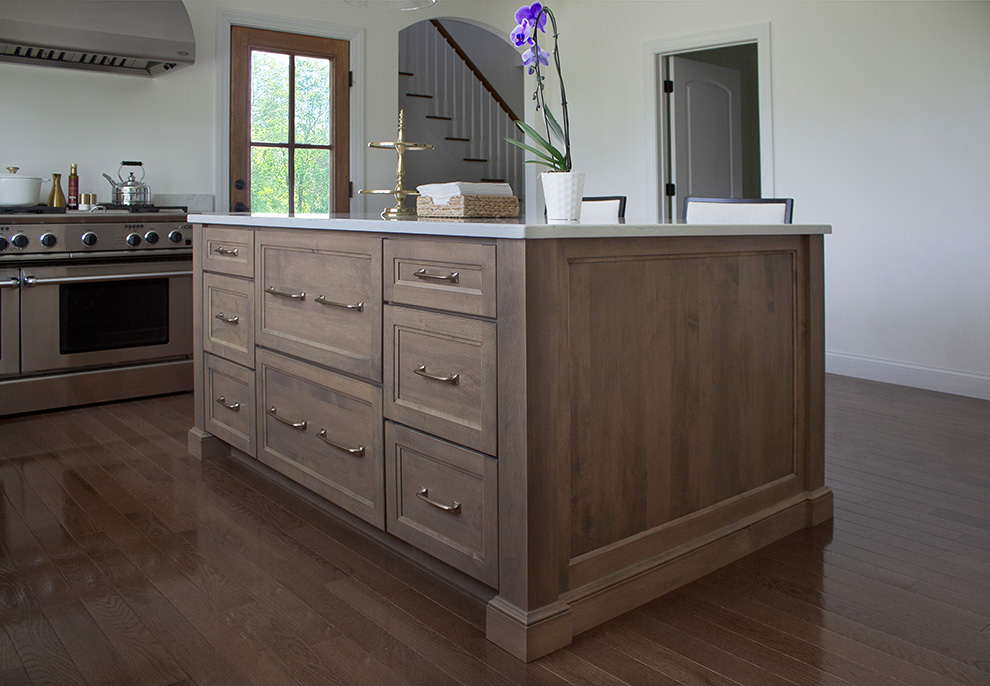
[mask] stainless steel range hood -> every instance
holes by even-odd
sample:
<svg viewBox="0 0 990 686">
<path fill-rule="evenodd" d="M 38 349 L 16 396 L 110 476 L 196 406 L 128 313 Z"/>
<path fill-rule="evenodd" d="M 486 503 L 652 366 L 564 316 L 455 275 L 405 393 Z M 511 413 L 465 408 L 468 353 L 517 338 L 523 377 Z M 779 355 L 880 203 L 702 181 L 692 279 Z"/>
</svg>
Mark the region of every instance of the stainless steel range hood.
<svg viewBox="0 0 990 686">
<path fill-rule="evenodd" d="M 192 63 L 195 59 L 195 40 L 189 16 L 182 0 L 0 0 L 0 61 L 147 76 L 155 76 Z"/>
</svg>

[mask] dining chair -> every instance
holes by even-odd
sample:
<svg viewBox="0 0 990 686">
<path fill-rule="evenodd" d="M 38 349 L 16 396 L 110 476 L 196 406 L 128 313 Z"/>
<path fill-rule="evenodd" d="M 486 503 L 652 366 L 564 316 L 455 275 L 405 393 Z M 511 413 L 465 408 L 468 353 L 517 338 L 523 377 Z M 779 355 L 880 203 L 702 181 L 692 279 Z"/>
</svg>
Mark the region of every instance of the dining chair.
<svg viewBox="0 0 990 686">
<path fill-rule="evenodd" d="M 757 198 L 753 199 L 725 198 L 706 198 L 687 196 L 684 202 L 684 221 L 688 224 L 792 224 L 793 198 Z"/>
<path fill-rule="evenodd" d="M 584 196 L 582 200 L 580 219 L 582 223 L 592 223 L 597 222 L 616 223 L 625 216 L 626 196 Z"/>
</svg>

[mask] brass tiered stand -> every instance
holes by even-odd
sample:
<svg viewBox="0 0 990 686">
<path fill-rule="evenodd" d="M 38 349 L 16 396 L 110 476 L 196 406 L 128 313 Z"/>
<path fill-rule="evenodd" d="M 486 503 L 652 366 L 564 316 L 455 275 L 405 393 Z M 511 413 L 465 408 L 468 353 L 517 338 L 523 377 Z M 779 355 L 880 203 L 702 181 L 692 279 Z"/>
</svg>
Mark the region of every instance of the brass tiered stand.
<svg viewBox="0 0 990 686">
<path fill-rule="evenodd" d="M 398 157 L 396 173 L 397 177 L 397 182 L 394 189 L 362 189 L 358 192 L 365 194 L 386 194 L 393 195 L 396 200 L 396 206 L 383 210 L 381 216 L 386 219 L 397 219 L 416 215 L 416 209 L 405 207 L 404 203 L 406 196 L 418 196 L 419 192 L 407 190 L 404 186 L 403 181 L 405 172 L 404 155 L 406 151 L 432 150 L 434 146 L 430 144 L 420 143 L 413 143 L 405 141 L 404 124 L 404 111 L 400 109 L 398 121 L 397 140 L 390 142 L 369 142 L 369 148 L 394 149 L 397 153 Z"/>
</svg>

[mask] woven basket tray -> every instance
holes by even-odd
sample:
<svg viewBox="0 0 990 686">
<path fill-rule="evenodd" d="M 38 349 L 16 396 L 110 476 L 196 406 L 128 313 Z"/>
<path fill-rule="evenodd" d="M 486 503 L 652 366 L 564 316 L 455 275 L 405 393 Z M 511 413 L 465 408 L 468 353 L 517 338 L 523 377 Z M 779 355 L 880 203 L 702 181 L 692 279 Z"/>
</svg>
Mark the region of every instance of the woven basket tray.
<svg viewBox="0 0 990 686">
<path fill-rule="evenodd" d="M 436 205 L 428 196 L 418 196 L 417 201 L 417 215 L 425 217 L 517 217 L 519 213 L 519 199 L 514 196 L 460 196 L 452 196 L 446 205 Z"/>
</svg>

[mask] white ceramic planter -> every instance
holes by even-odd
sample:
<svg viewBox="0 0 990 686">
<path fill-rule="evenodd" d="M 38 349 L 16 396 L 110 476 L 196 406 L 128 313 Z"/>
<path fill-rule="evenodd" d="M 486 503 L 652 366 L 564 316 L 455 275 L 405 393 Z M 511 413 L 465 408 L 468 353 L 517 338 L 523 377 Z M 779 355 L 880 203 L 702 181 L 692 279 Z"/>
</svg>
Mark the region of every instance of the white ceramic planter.
<svg viewBox="0 0 990 686">
<path fill-rule="evenodd" d="M 540 174 L 548 220 L 563 220 L 572 221 L 580 218 L 585 174 L 581 172 L 572 172 L 545 172 Z"/>
</svg>

